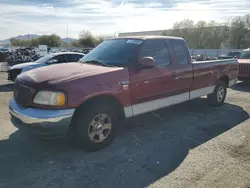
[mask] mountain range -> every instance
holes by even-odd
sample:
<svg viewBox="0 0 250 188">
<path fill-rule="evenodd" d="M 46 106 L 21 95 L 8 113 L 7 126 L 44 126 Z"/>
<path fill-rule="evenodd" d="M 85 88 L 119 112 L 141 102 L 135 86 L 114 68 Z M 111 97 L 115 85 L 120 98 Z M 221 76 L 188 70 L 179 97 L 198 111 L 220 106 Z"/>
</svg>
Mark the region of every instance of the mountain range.
<svg viewBox="0 0 250 188">
<path fill-rule="evenodd" d="M 21 35 L 14 37 L 13 38 L 21 40 L 26 40 L 38 38 L 40 37 L 40 35 L 34 34 L 24 34 L 26 35 Z M 4 40 L 0 40 L 0 44 L 10 44 L 10 39 L 6 39 Z M 62 38 L 60 39 L 64 42 L 72 42 L 73 39 L 71 38 Z"/>
</svg>

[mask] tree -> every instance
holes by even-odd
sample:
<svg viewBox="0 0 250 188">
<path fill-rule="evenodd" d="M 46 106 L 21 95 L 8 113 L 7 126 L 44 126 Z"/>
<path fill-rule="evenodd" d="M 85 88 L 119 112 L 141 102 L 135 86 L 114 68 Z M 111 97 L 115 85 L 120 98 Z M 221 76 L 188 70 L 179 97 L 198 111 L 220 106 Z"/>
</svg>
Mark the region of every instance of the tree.
<svg viewBox="0 0 250 188">
<path fill-rule="evenodd" d="M 179 22 L 174 23 L 173 26 L 172 30 L 170 31 L 169 32 L 170 35 L 173 36 L 181 37 L 185 39 L 189 45 L 189 46 L 193 48 L 196 45 L 193 43 L 196 43 L 194 39 L 194 30 L 195 26 L 193 21 L 189 19 L 185 19 Z"/>
<path fill-rule="evenodd" d="M 250 14 L 240 17 L 237 17 L 232 20 L 231 25 L 230 37 L 229 41 L 230 47 L 235 48 L 245 48 L 249 47 L 250 37 Z"/>
<path fill-rule="evenodd" d="M 31 45 L 31 41 L 29 40 L 23 40 L 12 38 L 10 40 L 12 46 L 18 46 L 27 47 Z"/>
<path fill-rule="evenodd" d="M 19 44 L 18 45 L 18 40 L 14 38 L 11 38 L 10 41 L 12 46 L 18 46 Z"/>
<path fill-rule="evenodd" d="M 105 37 L 104 36 L 100 36 L 98 37 L 97 37 L 95 41 L 95 45 L 97 45 L 101 43 L 105 40 Z"/>
<path fill-rule="evenodd" d="M 72 46 L 75 47 L 80 47 L 79 40 L 74 39 L 71 43 Z"/>
<path fill-rule="evenodd" d="M 38 38 L 35 38 L 31 39 L 31 46 L 34 47 L 38 46 L 39 44 L 39 39 Z"/>
<path fill-rule="evenodd" d="M 49 36 L 49 39 L 51 46 L 55 47 L 59 47 L 61 44 L 61 39 L 58 35 L 54 34 L 53 34 Z"/>
<path fill-rule="evenodd" d="M 57 47 L 61 46 L 61 39 L 58 35 L 54 34 L 50 35 L 43 35 L 38 38 L 34 38 L 29 40 L 23 40 L 12 38 L 10 39 L 11 45 L 16 46 L 32 46 L 34 47 L 39 45 L 47 45 L 53 47 Z"/>
<path fill-rule="evenodd" d="M 228 34 L 228 27 L 226 27 L 224 23 L 218 23 L 214 21 L 208 22 L 202 21 L 202 20 L 195 23 L 191 20 L 187 19 L 182 20 L 182 21 L 174 23 L 173 28 L 170 30 L 163 33 L 165 35 L 167 34 L 184 38 L 187 42 L 190 48 L 197 48 L 201 49 L 208 48 L 219 48 L 226 43 L 224 42 L 227 41 L 229 37 Z"/>
<path fill-rule="evenodd" d="M 91 32 L 85 30 L 81 31 L 81 32 L 79 36 L 79 45 L 83 47 L 95 47 L 96 40 L 94 36 L 93 36 Z"/>
<path fill-rule="evenodd" d="M 58 35 L 54 34 L 50 35 L 43 35 L 39 37 L 39 44 L 42 45 L 46 45 L 52 47 L 59 47 L 61 44 L 61 39 Z"/>
<path fill-rule="evenodd" d="M 198 21 L 195 25 L 196 31 L 195 29 L 195 34 L 196 38 L 195 36 L 194 46 L 197 48 L 203 48 L 207 45 L 208 41 L 208 37 L 207 36 L 208 33 L 207 24 L 205 21 Z"/>
</svg>

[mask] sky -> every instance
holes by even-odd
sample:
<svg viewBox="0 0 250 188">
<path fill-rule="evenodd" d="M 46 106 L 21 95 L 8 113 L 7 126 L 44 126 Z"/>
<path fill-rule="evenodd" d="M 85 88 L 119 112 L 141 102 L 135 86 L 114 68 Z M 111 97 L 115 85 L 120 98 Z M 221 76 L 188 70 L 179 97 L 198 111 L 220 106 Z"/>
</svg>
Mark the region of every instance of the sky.
<svg viewBox="0 0 250 188">
<path fill-rule="evenodd" d="M 77 38 L 81 30 L 89 30 L 95 35 L 112 35 L 122 32 L 170 29 L 174 22 L 186 19 L 191 19 L 195 21 L 203 20 L 207 21 L 211 20 L 220 21 L 229 20 L 236 16 L 240 16 L 249 13 L 250 5 L 250 0 L 162 0 L 0 0 L 0 40 L 9 38 L 14 36 L 26 34 L 50 34 L 55 33 L 63 37 L 67 37 Z"/>
</svg>

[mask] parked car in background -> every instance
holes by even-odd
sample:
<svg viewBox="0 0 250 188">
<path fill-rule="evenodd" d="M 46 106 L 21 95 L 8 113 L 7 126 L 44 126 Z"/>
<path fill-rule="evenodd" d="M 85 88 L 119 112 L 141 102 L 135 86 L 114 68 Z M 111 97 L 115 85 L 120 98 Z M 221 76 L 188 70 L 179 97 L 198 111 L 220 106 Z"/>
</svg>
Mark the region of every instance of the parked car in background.
<svg viewBox="0 0 250 188">
<path fill-rule="evenodd" d="M 238 56 L 239 56 L 241 52 L 239 51 L 233 51 L 229 52 L 230 53 L 226 56 L 218 56 L 218 59 L 227 59 L 238 58 Z"/>
<path fill-rule="evenodd" d="M 9 49 L 4 47 L 0 46 L 0 62 L 5 62 L 7 58 L 8 52 L 9 54 Z"/>
<path fill-rule="evenodd" d="M 250 80 L 250 49 L 247 49 L 242 51 L 238 58 L 239 68 L 238 80 L 242 80 L 242 81 L 246 80 Z"/>
<path fill-rule="evenodd" d="M 70 131 L 78 144 L 88 151 L 95 151 L 104 148 L 114 139 L 117 130 L 123 119 L 135 116 L 197 98 L 204 95 L 208 95 L 208 100 L 212 105 L 219 106 L 223 104 L 227 93 L 227 88 L 235 84 L 238 73 L 238 65 L 237 60 L 215 60 L 199 62 L 192 62 L 185 40 L 181 38 L 162 36 L 132 37 L 117 38 L 104 41 L 82 58 L 81 63 L 63 64 L 31 70 L 18 76 L 14 88 L 14 96 L 9 103 L 9 109 L 12 123 L 20 129 L 43 135 L 50 136 L 66 135 Z"/>
<path fill-rule="evenodd" d="M 8 71 L 7 69 L 8 75 L 8 80 L 16 81 L 15 80 L 16 78 L 20 73 L 37 68 L 46 66 L 51 65 L 58 64 L 62 63 L 75 62 L 79 61 L 85 54 L 81 53 L 69 52 L 63 52 L 59 53 L 55 53 L 49 54 L 40 58 L 34 62 L 30 62 L 19 64 L 9 67 Z"/>
<path fill-rule="evenodd" d="M 1 52 L 0 50 L 0 62 L 5 62 L 7 57 L 6 53 L 7 54 L 6 52 Z"/>
<path fill-rule="evenodd" d="M 5 47 L 0 46 L 0 52 L 9 52 L 9 49 Z"/>
<path fill-rule="evenodd" d="M 213 57 L 206 56 L 202 54 L 198 54 L 191 56 L 192 59 L 196 61 L 202 61 L 213 60 L 217 60 L 215 59 L 217 58 Z"/>
</svg>

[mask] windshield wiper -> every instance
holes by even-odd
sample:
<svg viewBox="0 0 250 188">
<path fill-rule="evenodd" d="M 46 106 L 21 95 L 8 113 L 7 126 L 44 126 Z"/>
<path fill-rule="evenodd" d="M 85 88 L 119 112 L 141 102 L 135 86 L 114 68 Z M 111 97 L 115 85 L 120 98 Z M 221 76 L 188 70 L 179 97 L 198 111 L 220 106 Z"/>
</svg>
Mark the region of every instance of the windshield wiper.
<svg viewBox="0 0 250 188">
<path fill-rule="evenodd" d="M 90 60 L 88 61 L 83 61 L 83 63 L 90 63 L 97 64 L 108 67 L 112 67 L 111 66 L 103 62 L 101 62 L 97 60 Z"/>
</svg>

